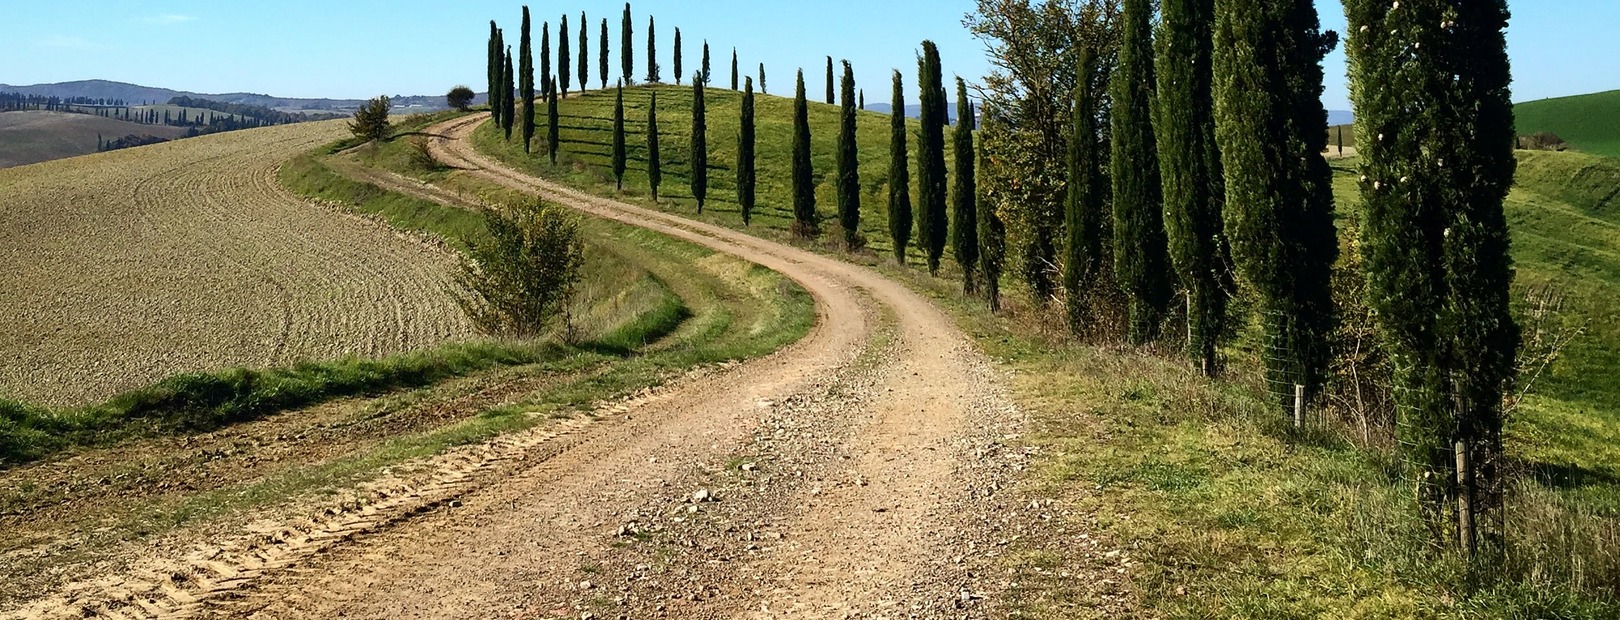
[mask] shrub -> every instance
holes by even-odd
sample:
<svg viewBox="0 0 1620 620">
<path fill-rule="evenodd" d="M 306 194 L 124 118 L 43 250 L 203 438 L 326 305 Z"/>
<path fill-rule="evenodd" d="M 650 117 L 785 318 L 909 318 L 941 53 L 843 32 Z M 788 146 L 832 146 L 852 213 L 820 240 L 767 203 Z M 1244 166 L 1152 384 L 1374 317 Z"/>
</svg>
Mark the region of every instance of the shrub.
<svg viewBox="0 0 1620 620">
<path fill-rule="evenodd" d="M 485 224 L 489 234 L 487 240 L 475 240 L 469 246 L 458 280 L 464 290 L 455 293 L 457 301 L 479 329 L 487 334 L 526 338 L 541 335 L 564 310 L 581 276 L 583 260 L 583 246 L 578 222 L 561 208 L 537 202 L 519 207 L 497 208 L 485 211 Z"/>
<path fill-rule="evenodd" d="M 452 88 L 446 95 L 446 102 L 452 108 L 463 111 L 467 110 L 476 95 L 470 88 L 464 85 L 459 85 Z"/>
<path fill-rule="evenodd" d="M 349 125 L 351 132 L 358 138 L 369 141 L 386 139 L 390 131 L 389 114 L 391 107 L 391 100 L 386 96 L 380 96 L 369 101 L 357 110 L 352 121 Z"/>
</svg>

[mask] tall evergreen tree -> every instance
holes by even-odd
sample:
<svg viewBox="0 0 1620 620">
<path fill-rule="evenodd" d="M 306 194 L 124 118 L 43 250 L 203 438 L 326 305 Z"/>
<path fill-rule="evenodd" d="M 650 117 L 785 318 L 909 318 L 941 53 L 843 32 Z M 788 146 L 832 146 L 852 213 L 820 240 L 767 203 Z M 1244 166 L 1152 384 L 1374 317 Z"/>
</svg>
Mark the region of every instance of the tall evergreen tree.
<svg viewBox="0 0 1620 620">
<path fill-rule="evenodd" d="M 734 46 L 731 62 L 731 90 L 735 91 L 739 90 L 739 82 L 740 76 L 739 72 L 738 57 L 736 48 Z"/>
<path fill-rule="evenodd" d="M 760 89 L 761 93 L 768 94 L 768 88 L 766 82 L 766 73 L 764 64 L 760 62 L 758 69 Z"/>
<path fill-rule="evenodd" d="M 836 191 L 840 220 L 846 248 L 854 252 L 862 244 L 859 232 L 860 208 L 860 191 L 858 147 L 856 132 L 857 119 L 854 98 L 854 78 L 851 64 L 847 60 L 842 63 L 844 72 L 841 81 L 841 119 L 836 156 Z"/>
<path fill-rule="evenodd" d="M 579 22 L 578 65 L 578 80 L 581 93 L 588 89 L 589 79 L 589 65 L 588 24 L 585 12 L 582 11 Z"/>
<path fill-rule="evenodd" d="M 1129 302 L 1130 341 L 1140 345 L 1158 338 L 1172 293 L 1163 217 L 1162 189 L 1152 117 L 1154 79 L 1151 32 L 1152 0 L 1124 0 L 1118 66 L 1110 83 L 1112 174 L 1114 229 L 1114 266 L 1116 277 Z"/>
<path fill-rule="evenodd" d="M 495 65 L 494 69 L 495 87 L 491 93 L 492 109 L 493 117 L 499 127 L 506 128 L 509 123 L 507 112 L 509 105 L 508 101 L 512 96 L 511 89 L 506 87 L 508 75 L 506 64 L 507 55 L 503 29 L 498 29 L 496 35 L 496 47 L 494 54 Z"/>
<path fill-rule="evenodd" d="M 1216 372 L 1216 346 L 1226 330 L 1227 299 L 1231 288 L 1226 276 L 1226 245 L 1222 222 L 1225 187 L 1215 135 L 1212 60 L 1213 54 L 1214 0 L 1162 0 L 1162 14 L 1157 55 L 1158 88 L 1155 124 L 1164 195 L 1164 222 L 1169 254 L 1179 276 L 1181 293 L 1185 298 L 1188 327 L 1186 350 L 1208 377 Z"/>
<path fill-rule="evenodd" d="M 534 70 L 531 41 L 531 21 L 528 6 L 523 6 L 520 37 L 519 72 L 519 88 L 521 99 L 521 131 L 524 153 L 530 152 L 535 126 L 535 114 L 534 101 L 535 95 Z"/>
<path fill-rule="evenodd" d="M 542 24 L 542 34 L 540 44 L 540 57 L 539 74 L 544 77 L 545 83 L 549 83 L 549 81 L 553 75 L 552 69 L 551 42 L 549 31 L 549 22 Z M 544 93 L 549 97 L 549 86 Z"/>
<path fill-rule="evenodd" d="M 1071 334 L 1080 335 L 1086 333 L 1094 323 L 1096 292 L 1111 255 L 1106 244 L 1111 243 L 1111 215 L 1108 211 L 1106 180 L 1103 174 L 1104 161 L 1098 124 L 1099 93 L 1095 91 L 1093 79 L 1077 79 L 1071 103 L 1072 122 L 1069 144 L 1065 214 L 1066 236 L 1063 269 L 1066 315 Z M 1090 46 L 1080 48 L 1077 76 L 1092 76 L 1097 70 L 1096 56 Z"/>
<path fill-rule="evenodd" d="M 1292 411 L 1294 385 L 1305 385 L 1308 398 L 1319 393 L 1326 379 L 1334 321 L 1331 270 L 1338 253 L 1330 170 L 1321 154 L 1326 144 L 1326 113 L 1320 100 L 1323 89 L 1322 59 L 1337 43 L 1335 34 L 1321 32 L 1314 4 L 1297 0 L 1216 0 L 1214 84 L 1217 136 L 1226 184 L 1225 228 L 1237 274 L 1255 293 L 1262 318 L 1267 379 L 1279 404 Z"/>
<path fill-rule="evenodd" d="M 808 238 L 819 235 L 813 166 L 811 156 L 811 141 L 805 88 L 802 69 L 797 74 L 796 94 L 794 104 L 793 131 L 791 147 L 793 205 L 795 218 L 794 229 L 795 235 Z"/>
<path fill-rule="evenodd" d="M 1400 444 L 1409 462 L 1421 471 L 1419 490 L 1435 532 L 1451 506 L 1457 506 L 1459 545 L 1470 554 L 1478 542 L 1473 524 L 1495 523 L 1496 519 L 1475 519 L 1478 513 L 1500 509 L 1502 442 L 1504 392 L 1511 388 L 1520 333 L 1510 311 L 1511 260 L 1510 237 L 1502 206 L 1516 172 L 1510 66 L 1504 35 L 1510 16 L 1505 0 L 1446 1 L 1408 0 L 1398 5 L 1351 0 L 1346 5 L 1350 36 L 1347 44 L 1361 160 L 1360 185 L 1365 217 L 1361 233 L 1369 303 L 1393 367 Z M 1458 472 L 1458 446 L 1469 468 Z"/>
<path fill-rule="evenodd" d="M 598 66 L 600 87 L 605 90 L 607 84 L 610 78 L 610 54 L 609 27 L 607 18 L 602 18 L 599 36 L 599 62 Z"/>
<path fill-rule="evenodd" d="M 864 100 L 864 89 L 860 89 L 858 96 L 858 105 L 859 109 L 863 111 L 867 109 Z"/>
<path fill-rule="evenodd" d="M 835 83 L 834 62 L 832 56 L 827 56 L 826 71 L 826 95 L 825 100 L 827 104 L 832 105 L 836 103 L 835 96 Z"/>
<path fill-rule="evenodd" d="M 709 43 L 705 40 L 703 43 L 703 47 L 701 71 L 702 83 L 706 86 L 711 83 L 711 63 Z"/>
<path fill-rule="evenodd" d="M 620 60 L 622 72 L 620 87 L 626 84 L 633 84 L 634 58 L 633 27 L 630 3 L 626 2 L 621 22 Z"/>
<path fill-rule="evenodd" d="M 677 85 L 681 85 L 683 78 L 683 73 L 682 52 L 683 46 L 680 28 L 675 28 L 673 56 L 673 68 L 675 80 Z"/>
<path fill-rule="evenodd" d="M 562 96 L 566 98 L 571 86 L 571 72 L 572 64 L 570 59 L 571 47 L 569 37 L 568 17 L 565 13 L 561 18 L 558 41 L 558 74 L 559 90 Z"/>
<path fill-rule="evenodd" d="M 648 110 L 647 125 L 648 177 L 651 194 L 655 203 L 659 200 L 659 186 L 662 180 L 661 161 L 656 110 L 656 89 L 651 94 Z"/>
<path fill-rule="evenodd" d="M 905 264 L 907 250 L 911 240 L 913 220 L 910 193 L 909 155 L 907 146 L 908 132 L 906 117 L 902 73 L 896 69 L 893 73 L 890 148 L 890 165 L 888 175 L 889 194 L 888 201 L 889 228 L 895 259 L 900 264 Z"/>
<path fill-rule="evenodd" d="M 504 108 L 503 113 L 503 127 L 506 140 L 511 140 L 516 113 L 515 88 L 515 70 L 513 64 L 511 49 L 508 47 L 505 51 L 504 58 L 502 91 Z"/>
<path fill-rule="evenodd" d="M 985 295 L 991 312 L 1000 312 L 1000 283 L 1005 257 L 1005 226 L 992 201 L 986 199 L 984 195 L 984 185 L 976 186 L 980 194 L 977 198 L 980 269 L 985 283 Z M 980 148 L 976 158 L 976 169 L 984 170 L 984 149 Z"/>
<path fill-rule="evenodd" d="M 657 61 L 656 46 L 656 39 L 655 22 L 654 17 L 649 16 L 649 24 L 647 36 L 647 81 L 654 84 L 661 83 L 661 67 Z"/>
<path fill-rule="evenodd" d="M 498 110 L 500 103 L 498 93 L 502 78 L 502 66 L 503 60 L 499 51 L 501 47 L 498 28 L 495 20 L 490 20 L 490 34 L 487 52 L 488 67 L 487 74 L 487 89 L 489 106 L 497 122 L 499 118 Z"/>
<path fill-rule="evenodd" d="M 690 179 L 692 195 L 697 202 L 698 213 L 702 213 L 707 198 L 708 178 L 708 165 L 705 88 L 700 75 L 695 74 L 693 80 L 694 100 L 692 110 L 693 115 L 690 141 L 692 172 Z"/>
<path fill-rule="evenodd" d="M 617 189 L 622 191 L 623 179 L 627 164 L 625 128 L 625 116 L 623 98 L 623 84 L 619 83 L 617 90 L 613 123 L 612 160 L 612 167 Z"/>
<path fill-rule="evenodd" d="M 918 144 L 918 161 L 919 201 L 917 233 L 926 253 L 930 275 L 937 274 L 947 241 L 948 231 L 946 167 L 944 157 L 944 128 L 947 122 L 947 107 L 942 81 L 940 58 L 935 43 L 924 40 L 923 53 L 918 59 L 921 111 Z"/>
<path fill-rule="evenodd" d="M 954 173 L 953 200 L 955 225 L 952 231 L 953 255 L 963 272 L 965 294 L 977 293 L 975 270 L 979 266 L 977 220 L 977 189 L 975 165 L 975 149 L 973 133 L 977 123 L 975 111 L 969 98 L 965 81 L 958 77 L 956 81 L 957 93 L 957 123 L 953 131 L 954 153 Z"/>
<path fill-rule="evenodd" d="M 547 153 L 551 164 L 556 165 L 558 151 L 560 147 L 559 107 L 556 79 L 548 75 L 545 79 L 546 84 L 547 118 L 548 123 L 547 130 Z"/>
<path fill-rule="evenodd" d="M 755 155 L 755 105 L 752 78 L 746 80 L 741 106 L 739 139 L 738 140 L 737 193 L 743 221 L 746 226 L 750 223 L 752 210 L 755 204 L 755 193 L 757 178 Z"/>
</svg>

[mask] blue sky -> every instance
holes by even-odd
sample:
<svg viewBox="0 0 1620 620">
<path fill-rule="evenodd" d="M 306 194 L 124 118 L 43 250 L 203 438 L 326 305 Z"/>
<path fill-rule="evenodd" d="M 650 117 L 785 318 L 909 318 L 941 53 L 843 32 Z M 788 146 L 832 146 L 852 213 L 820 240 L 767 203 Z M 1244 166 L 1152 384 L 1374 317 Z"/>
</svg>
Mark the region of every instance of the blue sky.
<svg viewBox="0 0 1620 620">
<path fill-rule="evenodd" d="M 201 92 L 256 92 L 293 97 L 361 98 L 381 94 L 437 94 L 460 82 L 482 90 L 487 20 L 497 18 L 515 44 L 521 3 L 505 0 L 461 0 L 374 2 L 359 0 L 281 0 L 274 3 L 168 0 L 153 3 L 93 0 L 86 2 L 18 2 L 0 23 L 0 39 L 9 42 L 0 71 L 0 83 L 21 84 L 100 78 Z M 682 27 L 687 73 L 696 67 L 705 37 L 712 43 L 716 77 L 726 81 L 731 47 L 737 47 L 745 73 L 765 62 L 771 93 L 791 92 L 794 68 L 805 67 L 812 98 L 821 90 L 825 55 L 850 59 L 871 103 L 888 100 L 888 71 L 901 68 L 909 88 L 915 80 L 915 55 L 919 41 L 932 37 L 940 46 L 945 70 L 973 81 L 988 70 L 982 47 L 961 25 L 963 15 L 975 6 L 971 0 L 810 1 L 800 0 L 640 0 L 633 3 L 640 75 L 647 14 L 658 16 L 659 47 L 666 80 L 671 79 L 670 54 L 674 27 Z M 1613 0 L 1517 0 L 1510 3 L 1515 15 L 1509 35 L 1517 101 L 1620 88 L 1620 6 Z M 615 70 L 621 1 L 575 0 L 566 3 L 532 2 L 535 22 L 559 20 L 550 7 L 569 6 L 572 36 L 577 36 L 579 10 L 589 14 L 593 50 L 601 17 L 609 18 Z M 1342 52 L 1329 57 L 1326 105 L 1331 109 L 1348 109 Z M 1326 27 L 1342 30 L 1344 21 L 1338 0 L 1317 0 Z"/>
</svg>

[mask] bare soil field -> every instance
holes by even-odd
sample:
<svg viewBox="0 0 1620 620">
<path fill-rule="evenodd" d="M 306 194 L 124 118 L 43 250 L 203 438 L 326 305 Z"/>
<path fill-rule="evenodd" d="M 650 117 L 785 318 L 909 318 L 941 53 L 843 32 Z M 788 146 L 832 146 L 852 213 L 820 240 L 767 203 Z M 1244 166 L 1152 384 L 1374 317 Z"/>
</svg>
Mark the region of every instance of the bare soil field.
<svg viewBox="0 0 1620 620">
<path fill-rule="evenodd" d="M 95 153 L 98 133 L 108 141 L 131 135 L 148 135 L 170 139 L 184 137 L 187 129 L 158 125 L 148 125 L 86 114 L 48 111 L 16 111 L 0 113 L 0 169 Z"/>
<path fill-rule="evenodd" d="M 0 396 L 62 407 L 93 401 L 179 373 L 242 366 L 280 366 L 310 359 L 389 355 L 471 336 L 471 327 L 445 291 L 456 263 L 452 254 L 375 222 L 306 202 L 283 189 L 274 176 L 280 161 L 345 135 L 341 121 L 229 133 L 0 171 L 0 302 Z"/>
</svg>

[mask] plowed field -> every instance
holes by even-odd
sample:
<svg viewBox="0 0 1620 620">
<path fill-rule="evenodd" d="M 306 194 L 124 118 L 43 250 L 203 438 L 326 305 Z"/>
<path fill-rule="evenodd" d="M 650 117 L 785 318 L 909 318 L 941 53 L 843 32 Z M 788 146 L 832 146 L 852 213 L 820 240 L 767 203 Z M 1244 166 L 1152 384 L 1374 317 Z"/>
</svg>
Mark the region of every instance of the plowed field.
<svg viewBox="0 0 1620 620">
<path fill-rule="evenodd" d="M 341 121 L 229 133 L 0 171 L 0 396 L 56 406 L 90 402 L 179 373 L 237 366 L 277 366 L 307 359 L 388 355 L 469 336 L 471 328 L 446 292 L 454 267 L 454 256 L 377 223 L 306 202 L 283 189 L 274 176 L 280 162 L 345 134 Z"/>
</svg>

